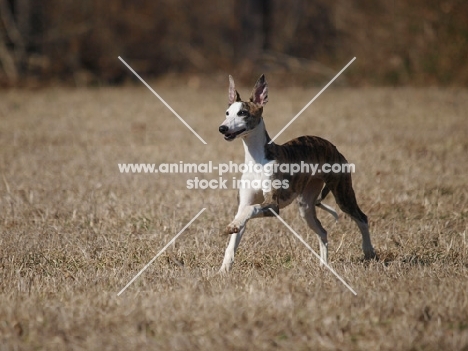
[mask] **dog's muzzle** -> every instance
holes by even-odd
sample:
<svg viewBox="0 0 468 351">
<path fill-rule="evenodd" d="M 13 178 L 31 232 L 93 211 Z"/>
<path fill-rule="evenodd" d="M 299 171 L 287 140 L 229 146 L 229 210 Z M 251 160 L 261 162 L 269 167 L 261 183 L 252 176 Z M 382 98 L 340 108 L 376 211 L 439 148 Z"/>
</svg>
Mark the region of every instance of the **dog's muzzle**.
<svg viewBox="0 0 468 351">
<path fill-rule="evenodd" d="M 223 134 L 225 140 L 230 141 L 234 140 L 236 137 L 246 131 L 246 129 L 245 128 L 238 131 L 229 133 L 229 129 L 227 126 L 223 125 L 222 124 L 219 128 L 219 132 Z"/>
</svg>

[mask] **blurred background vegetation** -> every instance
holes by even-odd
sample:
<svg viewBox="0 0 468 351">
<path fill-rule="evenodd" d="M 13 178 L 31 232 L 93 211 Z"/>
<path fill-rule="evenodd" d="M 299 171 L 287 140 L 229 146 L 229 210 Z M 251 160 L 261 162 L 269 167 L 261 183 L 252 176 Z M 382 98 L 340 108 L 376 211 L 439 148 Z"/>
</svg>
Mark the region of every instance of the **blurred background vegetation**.
<svg viewBox="0 0 468 351">
<path fill-rule="evenodd" d="M 238 79 L 251 81 L 262 72 L 273 73 L 286 84 L 318 85 L 328 80 L 354 56 L 358 58 L 341 83 L 358 86 L 374 85 L 389 86 L 467 86 L 468 79 L 468 2 L 464 0 L 339 0 L 331 2 L 324 0 L 223 0 L 201 0 L 195 1 L 179 0 L 0 0 L 0 86 L 39 86 L 57 84 L 81 86 L 122 84 L 133 78 L 117 57 L 121 56 L 138 72 L 146 78 L 163 79 L 178 76 L 203 77 L 225 76 L 227 72 L 235 74 Z"/>
</svg>

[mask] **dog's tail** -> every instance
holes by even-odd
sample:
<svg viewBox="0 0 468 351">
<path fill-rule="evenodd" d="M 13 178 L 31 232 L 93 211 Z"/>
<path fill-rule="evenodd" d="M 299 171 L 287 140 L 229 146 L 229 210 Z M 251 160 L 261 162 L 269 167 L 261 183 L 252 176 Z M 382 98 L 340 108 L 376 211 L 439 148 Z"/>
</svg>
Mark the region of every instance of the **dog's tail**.
<svg viewBox="0 0 468 351">
<path fill-rule="evenodd" d="M 338 215 L 334 208 L 331 207 L 331 206 L 324 204 L 320 203 L 323 201 L 330 191 L 330 189 L 325 185 L 321 192 L 321 194 L 319 198 L 317 200 L 315 205 L 328 212 L 336 219 L 334 220 L 338 220 Z"/>
</svg>

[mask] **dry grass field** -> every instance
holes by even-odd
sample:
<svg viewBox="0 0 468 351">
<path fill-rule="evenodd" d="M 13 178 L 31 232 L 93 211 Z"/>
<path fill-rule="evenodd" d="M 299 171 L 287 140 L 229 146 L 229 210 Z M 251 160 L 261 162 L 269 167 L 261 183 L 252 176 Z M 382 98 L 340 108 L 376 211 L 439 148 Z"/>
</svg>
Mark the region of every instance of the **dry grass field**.
<svg viewBox="0 0 468 351">
<path fill-rule="evenodd" d="M 185 180 L 196 177 L 216 178 L 208 174 L 120 174 L 117 163 L 213 162 L 244 161 L 241 141 L 226 143 L 217 130 L 224 117 L 227 95 L 227 85 L 203 89 L 156 87 L 158 91 L 209 144 L 204 145 L 144 87 L 0 91 L 0 350 L 437 350 L 468 350 L 468 116 L 468 90 L 449 89 L 358 89 L 330 88 L 276 140 L 280 143 L 303 134 L 318 135 L 331 140 L 356 168 L 354 184 L 360 206 L 370 219 L 372 239 L 380 259 L 364 262 L 358 227 L 342 213 L 338 222 L 322 210 L 318 215 L 329 232 L 330 264 L 359 293 L 355 297 L 299 243 L 275 217 L 250 221 L 232 273 L 224 277 L 217 274 L 228 238 L 219 234 L 236 214 L 236 190 L 187 190 Z M 270 83 L 270 101 L 263 113 L 271 136 L 275 135 L 319 90 L 281 89 Z M 204 206 L 207 210 L 120 297 L 116 294 Z M 295 203 L 280 213 L 282 217 L 318 251 L 318 241 L 299 216 Z M 251 90 L 240 89 L 243 98 Z M 326 202 L 335 207 L 332 195 Z"/>
</svg>

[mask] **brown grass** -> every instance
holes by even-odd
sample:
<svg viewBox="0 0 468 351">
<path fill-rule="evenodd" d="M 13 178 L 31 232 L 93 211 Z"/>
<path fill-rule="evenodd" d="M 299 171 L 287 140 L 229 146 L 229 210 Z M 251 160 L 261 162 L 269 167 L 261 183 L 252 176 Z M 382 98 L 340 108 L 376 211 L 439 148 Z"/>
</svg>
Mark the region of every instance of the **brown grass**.
<svg viewBox="0 0 468 351">
<path fill-rule="evenodd" d="M 369 216 L 374 244 L 380 255 L 380 261 L 363 262 L 358 229 L 344 214 L 336 225 L 327 213 L 318 213 L 330 235 L 330 263 L 359 294 L 355 297 L 328 271 L 319 267 L 315 258 L 274 218 L 251 221 L 232 273 L 226 278 L 214 275 L 222 260 L 227 238 L 219 235 L 236 210 L 236 190 L 198 191 L 185 189 L 185 180 L 196 175 L 120 175 L 116 163 L 131 162 L 155 163 L 185 161 L 243 161 L 241 142 L 225 143 L 216 131 L 225 114 L 226 90 L 157 89 L 208 143 L 205 147 L 145 88 L 23 91 L 1 91 L 0 106 L 0 212 L 0 350 L 66 349 L 135 350 L 139 349 L 184 350 L 468 350 L 468 288 L 467 219 L 468 129 L 467 124 L 468 90 L 407 89 L 329 89 L 277 140 L 281 142 L 302 134 L 320 135 L 332 141 L 357 166 L 354 182 L 360 206 Z M 265 113 L 267 126 L 273 136 L 318 90 L 291 89 L 280 91 L 272 85 L 269 105 Z M 118 292 L 202 207 L 208 208 L 167 252 L 150 266 L 140 278 L 118 298 Z M 281 216 L 318 250 L 318 242 L 299 217 L 294 205 L 283 211 Z"/>
</svg>

